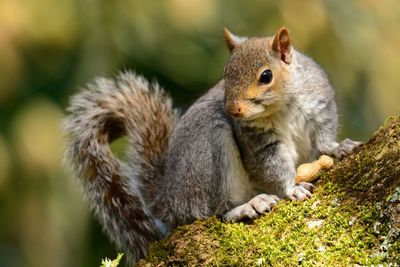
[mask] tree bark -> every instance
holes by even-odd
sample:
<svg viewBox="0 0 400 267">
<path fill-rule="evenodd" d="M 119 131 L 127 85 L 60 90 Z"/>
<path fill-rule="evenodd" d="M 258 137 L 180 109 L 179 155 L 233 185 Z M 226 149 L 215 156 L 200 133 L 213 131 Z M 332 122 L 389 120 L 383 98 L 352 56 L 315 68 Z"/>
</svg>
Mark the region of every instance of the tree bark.
<svg viewBox="0 0 400 267">
<path fill-rule="evenodd" d="M 271 212 L 253 221 L 237 223 L 225 223 L 215 217 L 179 227 L 170 234 L 168 238 L 152 245 L 148 257 L 139 262 L 139 266 L 168 266 L 172 265 L 187 266 L 217 265 L 230 266 L 261 266 L 270 265 L 279 266 L 302 265 L 330 265 L 341 266 L 346 265 L 399 264 L 400 258 L 400 117 L 390 117 L 370 140 L 353 154 L 336 163 L 332 170 L 322 173 L 316 185 L 316 189 L 312 198 L 303 202 L 283 201 Z"/>
</svg>

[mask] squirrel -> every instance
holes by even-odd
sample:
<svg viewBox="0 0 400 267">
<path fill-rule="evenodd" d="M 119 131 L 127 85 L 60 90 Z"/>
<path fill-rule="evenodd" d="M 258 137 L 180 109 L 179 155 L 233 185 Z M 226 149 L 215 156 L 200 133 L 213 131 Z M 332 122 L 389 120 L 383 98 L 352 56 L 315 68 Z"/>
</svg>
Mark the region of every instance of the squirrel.
<svg viewBox="0 0 400 267">
<path fill-rule="evenodd" d="M 303 200 L 309 198 L 314 186 L 310 183 L 295 184 L 296 167 L 302 163 L 311 161 L 318 153 L 330 155 L 340 158 L 353 152 L 362 143 L 346 139 L 340 143 L 336 142 L 338 121 L 334 90 L 325 73 L 319 65 L 293 47 L 289 31 L 283 27 L 270 37 L 239 37 L 224 28 L 224 38 L 231 55 L 224 69 L 224 78 L 199 99 L 182 115 L 173 107 L 171 97 L 156 83 L 150 83 L 141 76 L 131 72 L 120 73 L 116 79 L 97 78 L 83 90 L 71 98 L 67 116 L 63 123 L 65 133 L 69 136 L 66 146 L 66 156 L 83 185 L 85 196 L 104 229 L 120 250 L 126 252 L 129 262 L 133 263 L 146 255 L 150 243 L 163 238 L 176 226 L 215 215 L 229 221 L 236 221 L 248 218 L 252 219 L 270 210 L 280 199 Z M 114 156 L 110 148 L 110 142 L 124 135 L 128 138 L 127 160 L 123 161 Z"/>
</svg>

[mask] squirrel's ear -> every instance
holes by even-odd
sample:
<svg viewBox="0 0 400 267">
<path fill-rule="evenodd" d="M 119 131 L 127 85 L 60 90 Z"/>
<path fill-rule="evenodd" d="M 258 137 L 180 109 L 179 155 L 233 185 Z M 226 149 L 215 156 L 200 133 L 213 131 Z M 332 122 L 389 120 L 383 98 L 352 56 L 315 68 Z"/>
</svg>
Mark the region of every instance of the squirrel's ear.
<svg viewBox="0 0 400 267">
<path fill-rule="evenodd" d="M 282 27 L 275 35 L 272 44 L 272 50 L 280 54 L 280 59 L 286 63 L 286 64 L 290 64 L 291 62 L 291 40 L 288 29 L 284 27 Z"/>
<path fill-rule="evenodd" d="M 224 38 L 227 46 L 230 52 L 232 52 L 235 47 L 243 43 L 248 38 L 242 37 L 240 37 L 233 34 L 226 28 L 224 28 Z"/>
</svg>

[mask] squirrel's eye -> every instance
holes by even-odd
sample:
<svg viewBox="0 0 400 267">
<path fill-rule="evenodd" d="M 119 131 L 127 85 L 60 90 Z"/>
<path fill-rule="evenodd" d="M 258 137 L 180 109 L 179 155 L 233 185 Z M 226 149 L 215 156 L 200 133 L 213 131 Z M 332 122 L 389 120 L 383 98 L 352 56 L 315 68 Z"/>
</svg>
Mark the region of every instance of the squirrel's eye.
<svg viewBox="0 0 400 267">
<path fill-rule="evenodd" d="M 262 84 L 269 84 L 272 80 L 273 76 L 271 70 L 266 70 L 264 71 L 263 71 L 259 78 L 259 82 Z"/>
</svg>

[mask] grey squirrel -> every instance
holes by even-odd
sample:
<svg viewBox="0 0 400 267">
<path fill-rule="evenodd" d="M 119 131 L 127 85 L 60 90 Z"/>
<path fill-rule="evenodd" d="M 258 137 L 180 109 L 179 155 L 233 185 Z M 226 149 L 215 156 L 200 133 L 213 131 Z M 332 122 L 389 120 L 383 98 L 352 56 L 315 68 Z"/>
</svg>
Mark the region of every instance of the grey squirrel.
<svg viewBox="0 0 400 267">
<path fill-rule="evenodd" d="M 338 122 L 334 91 L 324 71 L 312 60 L 293 48 L 288 30 L 282 27 L 273 37 L 237 37 L 225 29 L 224 36 L 231 55 L 224 69 L 224 78 L 193 104 L 182 116 L 173 108 L 171 98 L 155 83 L 151 84 L 142 77 L 131 72 L 122 73 L 115 80 L 99 78 L 71 99 L 64 125 L 65 132 L 69 137 L 66 147 L 66 157 L 82 182 L 85 195 L 105 230 L 120 250 L 126 252 L 131 263 L 146 255 L 149 244 L 162 238 L 176 226 L 214 215 L 219 216 L 228 221 L 236 221 L 246 218 L 254 218 L 270 210 L 281 199 L 303 200 L 311 196 L 313 185 L 308 183 L 295 184 L 296 166 L 313 159 L 318 152 L 340 158 L 350 153 L 362 143 L 347 139 L 339 143 L 336 140 Z M 111 152 L 109 144 L 122 135 L 128 136 L 129 144 L 126 162 L 118 159 Z"/>
</svg>

